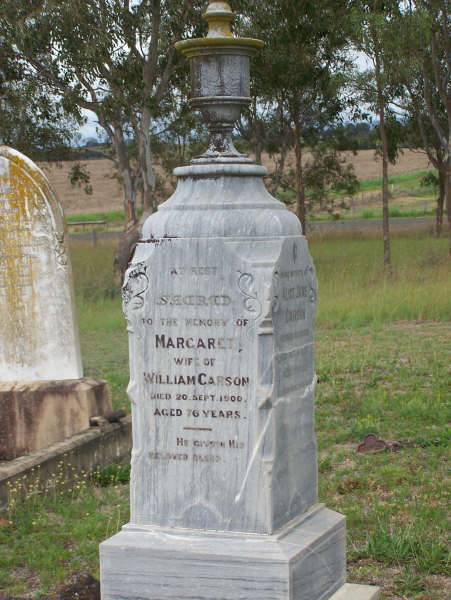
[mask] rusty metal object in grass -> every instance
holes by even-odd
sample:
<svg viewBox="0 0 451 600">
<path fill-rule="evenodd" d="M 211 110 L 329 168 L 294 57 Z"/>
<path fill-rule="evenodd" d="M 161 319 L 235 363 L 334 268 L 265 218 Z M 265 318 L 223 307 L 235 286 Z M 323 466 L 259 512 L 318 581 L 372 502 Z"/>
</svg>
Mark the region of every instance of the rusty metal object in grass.
<svg viewBox="0 0 451 600">
<path fill-rule="evenodd" d="M 364 437 L 363 442 L 359 444 L 357 448 L 357 452 L 361 453 L 365 453 L 372 454 L 389 451 L 392 452 L 396 452 L 402 449 L 402 444 L 398 441 L 385 441 L 379 438 L 374 434 L 370 434 Z"/>
</svg>

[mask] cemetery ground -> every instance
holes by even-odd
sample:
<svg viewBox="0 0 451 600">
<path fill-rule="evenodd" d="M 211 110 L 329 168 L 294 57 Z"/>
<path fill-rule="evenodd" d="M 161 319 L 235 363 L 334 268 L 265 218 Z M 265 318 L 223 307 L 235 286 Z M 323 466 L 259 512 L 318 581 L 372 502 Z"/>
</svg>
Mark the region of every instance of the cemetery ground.
<svg viewBox="0 0 451 600">
<path fill-rule="evenodd" d="M 447 547 L 447 464 L 449 444 L 445 426 L 450 416 L 451 277 L 446 240 L 416 235 L 393 239 L 394 275 L 390 278 L 383 275 L 381 242 L 374 239 L 341 238 L 313 240 L 311 247 L 319 278 L 319 312 L 317 322 L 317 429 L 319 449 L 320 501 L 347 516 L 348 538 L 348 581 L 380 584 L 385 599 L 445 600 L 451 596 L 451 585 Z M 0 514 L 0 596 L 20 598 L 52 598 L 79 573 L 89 573 L 98 578 L 98 543 L 114 534 L 128 518 L 128 467 L 112 466 L 92 475 L 82 474 L 69 489 L 64 489 L 64 470 L 62 465 L 47 493 L 40 494 L 31 481 L 26 500 L 20 500 L 12 488 L 8 509 Z M 88 243 L 72 242 L 72 255 L 86 375 L 109 380 L 115 408 L 127 407 L 128 355 L 126 334 L 117 291 L 112 274 L 113 243 L 100 241 L 95 249 Z M 387 443 L 382 452 L 360 454 L 356 448 L 370 432 Z"/>
</svg>

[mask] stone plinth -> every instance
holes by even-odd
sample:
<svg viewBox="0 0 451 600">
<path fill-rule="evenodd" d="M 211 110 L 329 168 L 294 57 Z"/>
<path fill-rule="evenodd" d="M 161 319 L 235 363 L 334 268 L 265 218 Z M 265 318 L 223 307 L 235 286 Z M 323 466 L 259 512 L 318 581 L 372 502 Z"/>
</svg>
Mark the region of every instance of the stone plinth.
<svg viewBox="0 0 451 600">
<path fill-rule="evenodd" d="M 87 379 L 44 382 L 12 383 L 0 383 L 0 460 L 9 460 L 47 447 L 72 436 L 90 427 L 89 419 L 93 416 L 106 414 L 111 411 L 111 402 L 106 382 Z"/>
<path fill-rule="evenodd" d="M 355 584 L 346 584 L 335 593 L 330 600 L 378 600 L 380 597 L 380 589 L 376 587 L 372 586 Z"/>
<path fill-rule="evenodd" d="M 345 525 L 343 516 L 322 507 L 318 507 L 274 536 L 205 532 L 128 526 L 119 534 L 102 545 L 102 598 L 106 600 L 125 600 L 131 598 L 158 600 L 285 600 L 317 600 L 330 597 L 345 583 Z"/>
<path fill-rule="evenodd" d="M 71 267 L 66 245 L 63 214 L 61 207 L 45 175 L 35 164 L 22 154 L 4 146 L 0 147 L 0 381 L 35 381 L 77 379 L 83 377 L 73 298 Z"/>
</svg>

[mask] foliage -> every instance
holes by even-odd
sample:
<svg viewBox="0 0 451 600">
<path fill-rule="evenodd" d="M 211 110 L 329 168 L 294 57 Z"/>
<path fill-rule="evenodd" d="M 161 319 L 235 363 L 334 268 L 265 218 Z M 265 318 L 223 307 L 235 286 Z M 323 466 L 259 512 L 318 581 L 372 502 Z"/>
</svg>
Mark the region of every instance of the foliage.
<svg viewBox="0 0 451 600">
<path fill-rule="evenodd" d="M 69 175 L 69 179 L 72 186 L 83 187 L 86 194 L 88 195 L 92 195 L 93 191 L 92 185 L 90 183 L 90 175 L 86 164 L 76 163 L 71 169 Z"/>
<path fill-rule="evenodd" d="M 422 178 L 421 180 L 421 184 L 423 187 L 432 186 L 436 189 L 439 185 L 439 180 L 436 174 L 432 171 L 428 171 Z"/>
<path fill-rule="evenodd" d="M 445 206 L 448 214 L 449 231 L 451 235 L 451 88 L 449 83 L 451 79 L 451 62 L 450 55 L 451 23 L 448 0 L 415 0 L 403 14 L 403 37 L 405 49 L 404 55 L 410 57 L 405 68 L 407 72 L 402 81 L 403 92 L 400 104 L 407 115 L 410 128 L 409 139 L 411 145 L 420 145 L 426 151 L 431 162 L 438 172 L 438 193 L 436 215 L 436 233 L 440 236 Z"/>
<path fill-rule="evenodd" d="M 155 210 L 155 167 L 150 135 L 158 132 L 160 119 L 165 116 L 178 92 L 177 87 L 173 85 L 179 68 L 183 71 L 187 68 L 175 53 L 174 42 L 188 34 L 193 34 L 199 26 L 200 10 L 204 3 L 199 0 L 143 0 L 136 2 L 126 2 L 91 0 L 36 0 L 31 3 L 25 0 L 3 0 L 0 10 L 1 35 L 17 60 L 26 65 L 25 75 L 29 80 L 45 86 L 62 98 L 64 109 L 74 113 L 87 108 L 96 114 L 99 124 L 106 132 L 113 147 L 115 160 L 123 188 L 125 212 L 131 222 L 136 220 L 136 196 L 141 193 L 146 210 Z"/>
<path fill-rule="evenodd" d="M 354 171 L 352 164 L 348 163 L 336 150 L 327 148 L 322 145 L 316 145 L 312 152 L 312 159 L 305 165 L 305 180 L 308 191 L 311 198 L 314 203 L 318 203 L 322 209 L 327 208 L 328 212 L 333 212 L 334 208 L 334 202 L 339 195 L 341 198 L 341 209 L 346 207 L 345 199 L 351 197 L 356 194 L 359 189 L 360 185 Z"/>
<path fill-rule="evenodd" d="M 38 85 L 35 80 L 27 80 L 25 76 L 26 68 L 24 64 L 20 62 L 5 42 L 0 27 L 0 143 L 10 146 L 37 160 L 59 160 L 69 156 L 71 143 L 75 133 L 76 127 L 81 121 L 80 114 L 68 115 L 64 109 L 60 100 L 51 94 L 49 88 Z"/>
<path fill-rule="evenodd" d="M 350 150 L 355 151 L 369 149 L 376 149 L 378 142 L 377 133 L 371 125 L 365 121 L 360 121 L 356 122 L 350 122 L 329 127 L 324 132 L 325 139 L 332 137 L 335 139 L 335 147 L 340 151 Z"/>
<path fill-rule="evenodd" d="M 130 479 L 130 465 L 114 464 L 98 469 L 91 475 L 94 482 L 102 487 L 105 487 L 113 485 L 129 483 Z"/>
<path fill-rule="evenodd" d="M 253 95 L 268 107 L 269 117 L 265 117 L 255 108 L 249 123 L 258 129 L 252 133 L 254 138 L 262 137 L 262 131 L 267 127 L 265 121 L 274 126 L 281 148 L 281 164 L 285 166 L 284 154 L 287 150 L 287 142 L 294 145 L 296 155 L 295 170 L 295 182 L 298 214 L 305 230 L 306 212 L 305 179 L 302 170 L 302 154 L 306 145 L 312 147 L 321 136 L 321 130 L 338 118 L 344 106 L 345 100 L 343 93 L 348 62 L 345 50 L 348 42 L 349 4 L 346 0 L 325 0 L 320 3 L 309 0 L 294 2 L 287 0 L 278 0 L 273 2 L 263 3 L 250 2 L 248 12 L 253 34 L 265 40 L 266 46 L 254 61 L 253 78 Z M 283 172 L 276 177 L 280 183 Z"/>
</svg>

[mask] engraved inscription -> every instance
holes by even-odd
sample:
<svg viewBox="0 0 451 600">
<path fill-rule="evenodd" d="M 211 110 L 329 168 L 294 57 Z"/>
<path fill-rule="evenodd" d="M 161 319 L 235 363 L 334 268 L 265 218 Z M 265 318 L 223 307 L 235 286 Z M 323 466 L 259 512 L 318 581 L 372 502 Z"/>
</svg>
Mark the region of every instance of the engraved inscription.
<svg viewBox="0 0 451 600">
<path fill-rule="evenodd" d="M 139 322 L 146 332 L 146 347 L 150 350 L 151 360 L 139 374 L 144 401 L 148 403 L 158 431 L 168 430 L 165 435 L 152 435 L 153 445 L 149 458 L 160 463 L 168 462 L 208 464 L 222 462 L 225 458 L 224 453 L 246 451 L 244 439 L 227 437 L 227 430 L 223 430 L 222 423 L 243 423 L 247 420 L 248 392 L 252 385 L 250 374 L 242 372 L 240 357 L 242 350 L 242 336 L 245 340 L 250 319 L 244 318 L 240 298 L 224 293 L 221 269 L 215 265 L 170 266 L 165 272 L 170 276 L 164 288 L 152 283 L 148 263 L 136 263 L 129 272 L 123 291 L 124 309 L 142 308 L 144 313 Z M 262 310 L 253 285 L 253 275 L 241 274 L 239 288 L 245 297 L 244 308 L 250 312 Z M 215 441 L 199 438 L 198 434 L 215 434 Z M 145 293 L 149 288 L 162 290 L 155 294 Z M 212 448 L 222 453 L 213 455 L 208 453 Z M 214 290 L 213 293 L 203 293 L 203 289 Z M 177 450 L 182 444 L 184 452 Z"/>
</svg>

